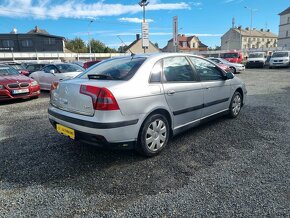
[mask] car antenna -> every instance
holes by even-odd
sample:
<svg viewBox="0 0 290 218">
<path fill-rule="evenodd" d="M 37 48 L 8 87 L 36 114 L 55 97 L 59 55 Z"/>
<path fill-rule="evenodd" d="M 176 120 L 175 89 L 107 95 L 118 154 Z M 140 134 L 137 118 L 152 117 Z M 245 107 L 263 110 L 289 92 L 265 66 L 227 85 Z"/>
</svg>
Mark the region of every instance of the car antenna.
<svg viewBox="0 0 290 218">
<path fill-rule="evenodd" d="M 132 59 L 135 54 L 130 50 L 130 49 L 124 42 L 118 34 L 117 36 L 123 44 L 123 45 L 127 46 L 129 51 L 130 51 Z"/>
</svg>

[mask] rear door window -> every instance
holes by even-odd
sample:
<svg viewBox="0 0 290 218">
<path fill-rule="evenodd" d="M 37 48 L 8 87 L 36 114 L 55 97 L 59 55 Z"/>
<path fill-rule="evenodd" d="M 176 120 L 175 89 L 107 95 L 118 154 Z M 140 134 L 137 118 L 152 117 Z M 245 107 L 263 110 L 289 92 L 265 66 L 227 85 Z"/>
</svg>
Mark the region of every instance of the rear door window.
<svg viewBox="0 0 290 218">
<path fill-rule="evenodd" d="M 165 58 L 163 61 L 163 66 L 164 80 L 167 82 L 187 82 L 196 81 L 192 68 L 190 64 L 185 57 L 171 57 L 169 58 Z"/>
</svg>

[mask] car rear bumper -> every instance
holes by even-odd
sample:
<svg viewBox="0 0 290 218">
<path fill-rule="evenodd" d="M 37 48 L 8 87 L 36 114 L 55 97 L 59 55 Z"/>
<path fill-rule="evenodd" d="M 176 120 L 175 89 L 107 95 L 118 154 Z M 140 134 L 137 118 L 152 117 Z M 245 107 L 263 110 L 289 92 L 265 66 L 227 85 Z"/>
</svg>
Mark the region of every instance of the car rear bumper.
<svg viewBox="0 0 290 218">
<path fill-rule="evenodd" d="M 66 127 L 73 129 L 75 132 L 75 139 L 83 141 L 89 144 L 99 145 L 103 145 L 114 144 L 121 145 L 125 147 L 129 145 L 125 144 L 131 144 L 137 141 L 138 133 L 140 127 L 138 119 L 123 121 L 107 123 L 101 122 L 95 122 L 94 119 L 96 117 L 91 117 L 91 120 L 89 121 L 87 116 L 73 114 L 69 112 L 63 111 L 50 105 L 48 112 L 49 119 L 52 124 L 56 129 L 56 124 L 60 124 Z M 81 119 L 85 117 L 87 119 Z"/>
</svg>

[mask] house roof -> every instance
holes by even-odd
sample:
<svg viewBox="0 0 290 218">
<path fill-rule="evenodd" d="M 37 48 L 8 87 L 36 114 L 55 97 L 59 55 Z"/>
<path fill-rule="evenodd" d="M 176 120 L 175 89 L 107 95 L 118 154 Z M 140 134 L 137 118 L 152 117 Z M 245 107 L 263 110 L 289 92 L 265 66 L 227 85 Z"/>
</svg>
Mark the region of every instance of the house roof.
<svg viewBox="0 0 290 218">
<path fill-rule="evenodd" d="M 41 30 L 38 26 L 35 26 L 35 28 L 26 33 L 29 34 L 37 34 L 37 33 L 49 35 L 49 34 L 46 30 L 42 29 Z"/>
<path fill-rule="evenodd" d="M 288 8 L 280 13 L 279 12 L 280 17 L 281 15 L 290 14 L 290 7 L 288 7 Z"/>
<path fill-rule="evenodd" d="M 141 40 L 143 39 L 141 38 L 134 40 L 128 47 L 126 50 L 126 52 L 130 50 L 128 49 L 131 49 L 135 44 Z M 158 50 L 161 50 L 155 46 L 150 40 L 149 42 L 152 46 Z"/>
<path fill-rule="evenodd" d="M 254 29 L 252 30 L 248 29 L 250 30 L 244 29 L 234 28 L 233 30 L 237 32 L 243 36 L 260 37 L 276 38 L 279 37 L 275 34 L 267 30 L 258 30 Z"/>
</svg>

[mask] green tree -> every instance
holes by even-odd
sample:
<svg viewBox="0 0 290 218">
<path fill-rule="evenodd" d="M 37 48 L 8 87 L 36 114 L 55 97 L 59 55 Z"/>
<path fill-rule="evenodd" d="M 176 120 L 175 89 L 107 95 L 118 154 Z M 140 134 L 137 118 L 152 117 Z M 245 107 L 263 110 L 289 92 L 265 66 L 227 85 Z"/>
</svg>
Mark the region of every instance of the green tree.
<svg viewBox="0 0 290 218">
<path fill-rule="evenodd" d="M 154 43 L 155 47 L 158 48 L 159 48 L 159 47 L 158 43 Z"/>
<path fill-rule="evenodd" d="M 128 48 L 128 46 L 126 45 L 122 46 L 120 46 L 117 51 L 121 53 L 125 53 Z"/>
<path fill-rule="evenodd" d="M 67 40 L 66 44 L 65 44 L 67 49 L 68 49 L 73 52 L 79 53 L 83 53 L 87 52 L 87 48 L 84 42 L 81 38 L 77 37 L 75 39 L 71 40 Z"/>
</svg>

